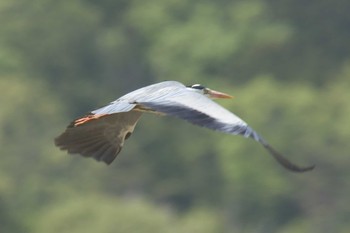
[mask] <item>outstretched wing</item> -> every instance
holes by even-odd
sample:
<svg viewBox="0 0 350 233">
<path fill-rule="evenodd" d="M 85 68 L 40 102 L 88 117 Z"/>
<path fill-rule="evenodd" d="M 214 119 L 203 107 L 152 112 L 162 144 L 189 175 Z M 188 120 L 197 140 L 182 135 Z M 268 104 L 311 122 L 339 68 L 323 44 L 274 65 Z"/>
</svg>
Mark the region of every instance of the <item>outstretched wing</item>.
<svg viewBox="0 0 350 233">
<path fill-rule="evenodd" d="M 156 92 L 159 96 L 159 91 L 167 92 L 168 88 L 179 87 L 184 87 L 182 84 L 174 81 L 168 81 L 144 87 L 129 93 L 123 96 L 117 100 L 112 102 L 108 105 L 93 111 L 87 116 L 77 119 L 71 123 L 63 133 L 55 139 L 55 143 L 60 149 L 65 150 L 71 154 L 80 154 L 86 157 L 91 157 L 109 164 L 113 161 L 121 150 L 126 139 L 131 135 L 138 120 L 145 109 L 143 109 L 133 103 L 135 99 L 139 99 L 148 96 L 153 96 Z"/>
<path fill-rule="evenodd" d="M 134 128 L 142 113 L 137 111 L 131 111 L 129 112 L 123 112 L 111 114 L 99 114 L 101 115 L 92 114 L 82 118 L 80 118 L 72 122 L 62 134 L 55 139 L 56 146 L 63 150 L 67 150 L 68 153 L 73 154 L 78 153 L 86 157 L 91 157 L 99 161 L 103 161 L 109 165 L 116 157 L 121 150 L 126 139 L 130 136 L 134 129 Z"/>
<path fill-rule="evenodd" d="M 246 122 L 205 96 L 187 89 L 184 87 L 177 87 L 173 89 L 171 94 L 167 93 L 161 98 L 158 96 L 155 98 L 151 98 L 136 100 L 134 103 L 147 108 L 186 120 L 194 124 L 214 130 L 230 134 L 239 135 L 252 138 L 262 144 L 277 161 L 285 168 L 295 172 L 302 172 L 312 170 L 315 166 L 303 167 L 299 167 L 288 160 L 274 149 L 257 133 L 250 127 L 248 126 Z"/>
</svg>

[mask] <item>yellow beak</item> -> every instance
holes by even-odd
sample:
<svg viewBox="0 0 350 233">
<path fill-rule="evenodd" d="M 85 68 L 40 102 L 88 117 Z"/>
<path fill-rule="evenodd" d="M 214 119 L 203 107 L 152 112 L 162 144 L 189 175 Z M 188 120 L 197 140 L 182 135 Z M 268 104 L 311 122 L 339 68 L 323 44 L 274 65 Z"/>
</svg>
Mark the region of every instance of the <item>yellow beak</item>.
<svg viewBox="0 0 350 233">
<path fill-rule="evenodd" d="M 208 89 L 208 95 L 212 98 L 228 99 L 230 99 L 234 98 L 234 97 L 225 93 L 220 92 L 213 90 Z"/>
</svg>

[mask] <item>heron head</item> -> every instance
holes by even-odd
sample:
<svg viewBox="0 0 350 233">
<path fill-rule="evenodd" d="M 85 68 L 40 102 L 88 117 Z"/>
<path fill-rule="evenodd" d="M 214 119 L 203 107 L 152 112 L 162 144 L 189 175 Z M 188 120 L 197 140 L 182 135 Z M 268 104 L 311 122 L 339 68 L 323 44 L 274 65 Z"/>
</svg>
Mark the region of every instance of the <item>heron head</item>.
<svg viewBox="0 0 350 233">
<path fill-rule="evenodd" d="M 213 90 L 210 89 L 201 85 L 202 84 L 194 84 L 186 87 L 188 88 L 188 89 L 204 95 L 208 97 L 213 99 L 218 98 L 224 99 L 233 98 L 233 96 L 229 95 L 228 94 Z"/>
</svg>

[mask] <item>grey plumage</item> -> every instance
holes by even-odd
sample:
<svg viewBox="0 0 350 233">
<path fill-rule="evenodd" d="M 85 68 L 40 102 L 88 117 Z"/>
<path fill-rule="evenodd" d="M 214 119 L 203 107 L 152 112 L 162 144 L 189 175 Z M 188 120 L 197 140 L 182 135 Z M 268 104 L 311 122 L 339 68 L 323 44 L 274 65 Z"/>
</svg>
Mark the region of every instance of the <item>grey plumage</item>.
<svg viewBox="0 0 350 233">
<path fill-rule="evenodd" d="M 204 87 L 200 86 L 187 87 L 178 82 L 172 81 L 166 81 L 141 88 L 127 94 L 112 102 L 108 105 L 93 111 L 88 116 L 75 120 L 66 130 L 66 131 L 55 140 L 56 145 L 69 153 L 78 153 L 88 157 L 92 157 L 99 161 L 103 161 L 109 164 L 113 161 L 122 148 L 125 138 L 131 134 L 138 120 L 143 112 L 159 113 L 174 116 L 188 121 L 193 124 L 229 134 L 238 135 L 249 137 L 262 144 L 279 163 L 291 171 L 300 172 L 311 170 L 314 166 L 306 167 L 300 167 L 290 162 L 276 151 L 258 134 L 241 119 L 216 103 L 207 97 L 205 92 L 201 92 Z M 209 88 L 202 91 L 212 91 Z"/>
</svg>

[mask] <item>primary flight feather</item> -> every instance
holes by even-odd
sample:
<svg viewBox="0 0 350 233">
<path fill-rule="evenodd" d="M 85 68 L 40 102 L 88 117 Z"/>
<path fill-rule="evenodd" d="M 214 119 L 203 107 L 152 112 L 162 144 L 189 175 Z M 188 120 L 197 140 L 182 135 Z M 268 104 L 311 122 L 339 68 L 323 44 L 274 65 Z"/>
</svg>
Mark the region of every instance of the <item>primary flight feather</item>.
<svg viewBox="0 0 350 233">
<path fill-rule="evenodd" d="M 129 93 L 112 102 L 108 105 L 93 111 L 89 114 L 73 121 L 62 134 L 55 139 L 55 143 L 60 149 L 65 150 L 71 154 L 77 153 L 109 164 L 113 161 L 121 150 L 125 141 L 132 133 L 137 123 L 143 112 L 157 113 L 174 116 L 188 121 L 196 125 L 202 126 L 214 130 L 235 135 L 240 135 L 251 138 L 262 144 L 267 151 L 285 168 L 295 172 L 303 172 L 312 170 L 314 166 L 301 167 L 292 163 L 270 146 L 266 141 L 241 119 L 215 102 L 210 98 L 233 98 L 227 94 L 209 89 L 199 84 L 187 86 L 175 81 L 166 81 L 144 87 Z"/>
</svg>

